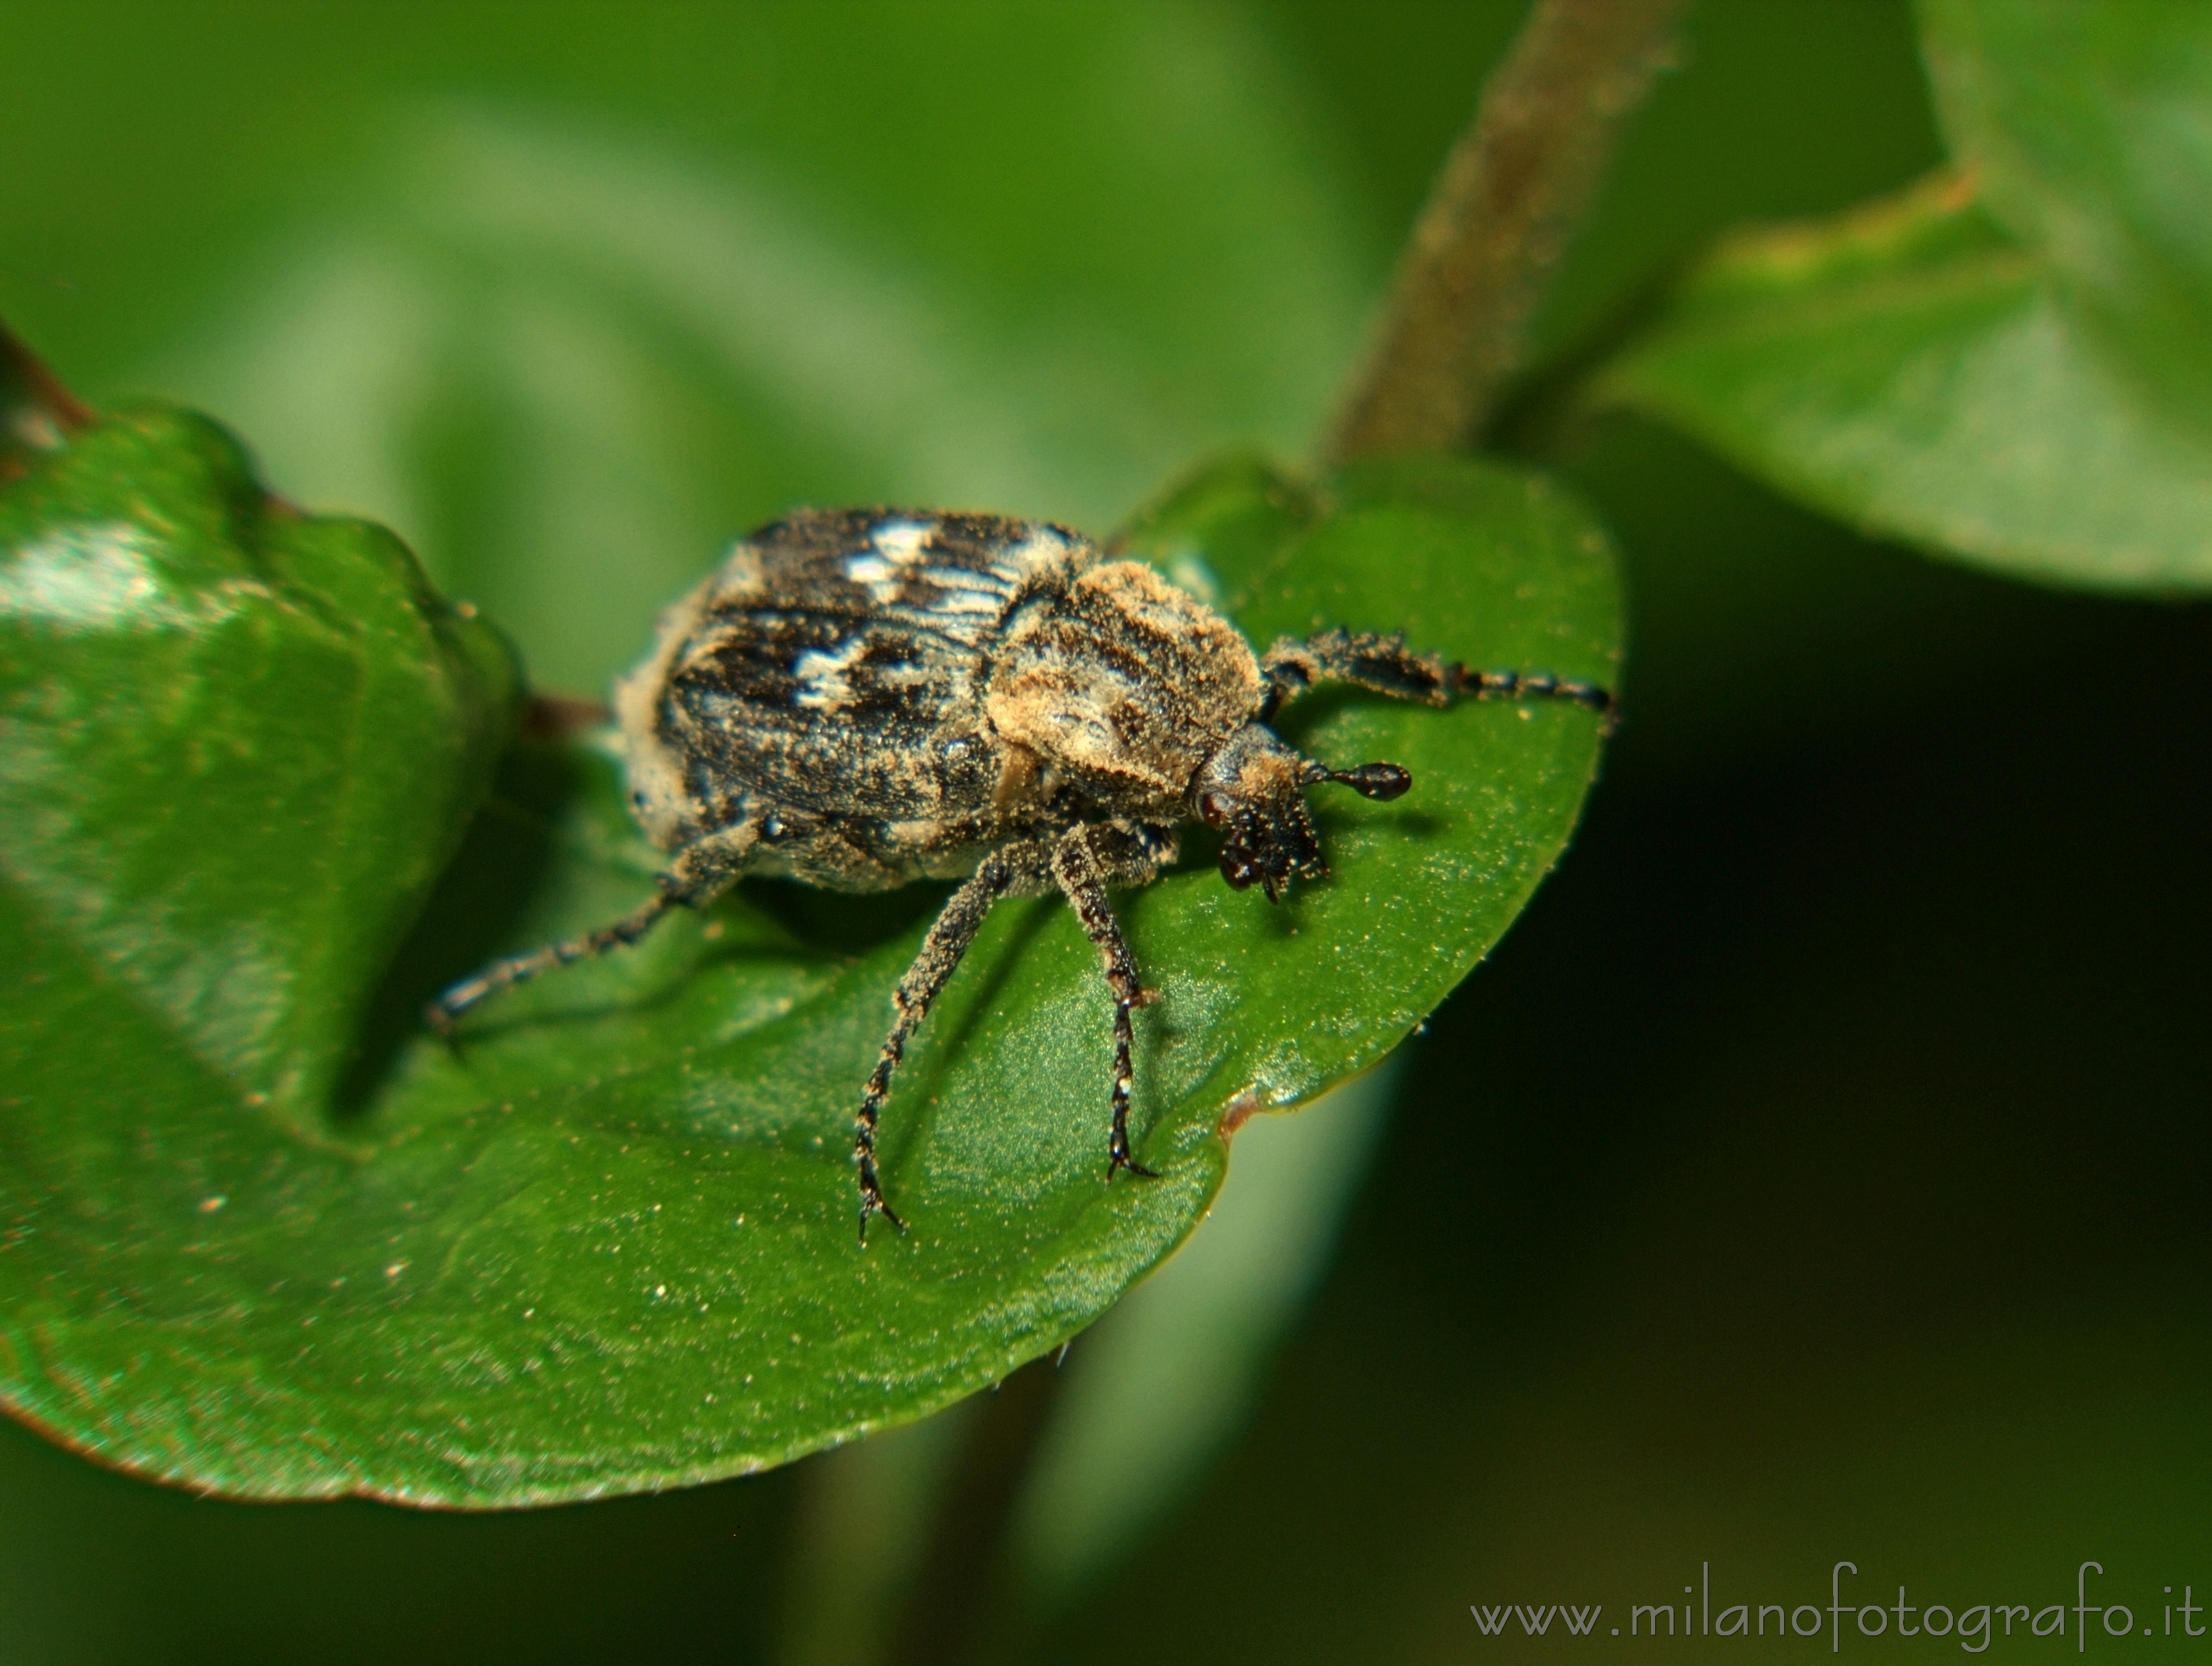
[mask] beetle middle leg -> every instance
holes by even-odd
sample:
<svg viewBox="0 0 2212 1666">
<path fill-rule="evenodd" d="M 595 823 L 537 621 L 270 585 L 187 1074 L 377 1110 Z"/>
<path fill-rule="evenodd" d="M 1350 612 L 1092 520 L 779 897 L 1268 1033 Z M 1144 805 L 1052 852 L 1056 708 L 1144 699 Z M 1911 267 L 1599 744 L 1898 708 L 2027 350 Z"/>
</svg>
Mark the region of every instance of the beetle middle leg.
<svg viewBox="0 0 2212 1666">
<path fill-rule="evenodd" d="M 1043 841 L 1025 841 L 1003 846 L 988 854 L 973 874 L 951 894 L 893 994 L 897 1016 L 864 1089 L 856 1122 L 854 1152 L 860 1191 L 860 1237 L 864 1246 L 869 1216 L 880 1213 L 902 1231 L 905 1225 L 884 1199 L 874 1156 L 879 1113 L 908 1040 L 955 972 L 994 903 L 1008 895 L 1041 893 L 1052 888 L 1051 845 Z"/>
</svg>

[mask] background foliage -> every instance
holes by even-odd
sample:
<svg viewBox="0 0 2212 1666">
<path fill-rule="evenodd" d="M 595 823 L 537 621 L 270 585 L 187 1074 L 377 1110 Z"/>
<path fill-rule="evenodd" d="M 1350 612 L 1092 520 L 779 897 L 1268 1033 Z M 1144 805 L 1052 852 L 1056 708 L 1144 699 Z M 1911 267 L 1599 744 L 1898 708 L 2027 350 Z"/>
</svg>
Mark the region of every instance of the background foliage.
<svg viewBox="0 0 2212 1666">
<path fill-rule="evenodd" d="M 2094 1555 L 2141 1595 L 2212 1572 L 2203 1506 L 2202 1099 L 2203 617 L 2011 587 L 1842 532 L 1632 416 L 1547 435 L 1629 552 L 1637 701 L 1571 862 L 1419 1046 L 1338 1254 L 1231 1445 L 1157 1518 L 1085 1561 L 1030 1529 L 1008 1599 L 1042 1657 L 1459 1657 L 1471 1601 L 1662 1601 L 1705 1561 L 1754 1600 L 1809 1601 L 1830 1560 L 1966 1600 L 2028 1600 Z M 298 496 L 388 517 L 518 628 L 548 680 L 592 686 L 700 550 L 781 502 L 880 477 L 1096 522 L 1199 443 L 1250 435 L 1294 447 L 1314 427 L 1401 230 L 1516 9 L 1159 6 L 1117 13 L 661 10 L 651 30 L 598 9 L 227 9 L 222 24 L 160 7 L 8 7 L 0 310 L 97 398 L 157 386 L 234 416 Z M 841 1459 L 670 1497 L 492 1519 L 422 1517 L 358 1504 L 266 1511 L 205 1504 L 96 1473 L 17 1430 L 0 1431 L 0 1623 L 15 1651 L 45 1659 L 415 1654 L 650 1648 L 746 1657 L 822 1645 L 807 1593 L 888 1592 L 929 1535 L 930 1482 L 971 1412 L 931 1421 L 866 1476 Z M 1711 234 L 1749 216 L 1828 215 L 1914 181 L 1943 158 L 1902 9 L 1715 2 L 1636 132 L 1544 325 L 1563 345 Z M 836 344 L 902 363 L 876 412 L 805 409 L 804 390 Z M 614 209 L 702 240 L 659 264 L 573 229 Z M 635 564 L 633 614 L 583 607 L 576 585 L 611 552 Z M 1205 1389 L 1166 1373 L 1193 1396 L 1121 1408 L 1123 1439 L 1166 1439 Z M 787 340 L 702 343 L 702 318 L 802 313 Z M 884 455 L 915 409 L 946 412 L 940 453 Z M 757 250 L 757 299 L 685 289 Z M 996 389 L 1029 376 L 1038 403 L 994 438 Z M 1070 1359 L 1140 1326 L 1145 1290 Z M 489 213 L 499 199 L 550 204 L 534 224 Z M 1439 1152 L 1459 1165 L 1451 1207 L 1437 1207 Z"/>
</svg>

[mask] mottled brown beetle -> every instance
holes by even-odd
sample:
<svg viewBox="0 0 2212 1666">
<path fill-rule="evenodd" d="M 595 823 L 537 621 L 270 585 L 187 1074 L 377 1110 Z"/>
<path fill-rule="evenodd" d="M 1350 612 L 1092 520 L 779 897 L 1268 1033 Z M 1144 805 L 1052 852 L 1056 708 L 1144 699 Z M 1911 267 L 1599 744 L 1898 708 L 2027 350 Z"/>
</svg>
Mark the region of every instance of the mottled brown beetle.
<svg viewBox="0 0 2212 1666">
<path fill-rule="evenodd" d="M 653 842 L 674 854 L 652 900 L 605 929 L 494 964 L 446 991 L 428 1013 L 441 1031 L 488 995 L 550 968 L 638 940 L 672 906 L 701 907 L 745 873 L 775 874 L 842 891 L 887 891 L 920 879 L 961 879 L 895 993 L 896 1018 L 861 1095 L 855 1136 L 862 1234 L 877 1212 L 904 1228 L 881 1194 L 873 1150 L 878 1115 L 905 1045 L 1000 897 L 1063 892 L 1100 952 L 1115 1007 L 1109 1167 L 1146 1176 L 1128 1139 L 1133 1009 L 1150 1000 L 1107 898 L 1109 886 L 1146 885 L 1176 858 L 1176 829 L 1194 817 L 1223 833 L 1218 866 L 1232 888 L 1259 883 L 1272 903 L 1291 880 L 1327 874 L 1303 791 L 1326 781 L 1389 800 L 1411 786 L 1407 770 L 1384 762 L 1340 770 L 1301 757 L 1267 727 L 1285 700 L 1325 679 L 1441 706 L 1455 695 L 1558 696 L 1609 712 L 1604 690 L 1543 675 L 1476 672 L 1407 650 L 1402 637 L 1330 631 L 1256 655 L 1228 621 L 1139 562 L 1112 559 L 1065 527 L 981 515 L 871 508 L 799 513 L 757 532 L 662 619 L 655 648 L 616 690 L 633 807 Z"/>
</svg>

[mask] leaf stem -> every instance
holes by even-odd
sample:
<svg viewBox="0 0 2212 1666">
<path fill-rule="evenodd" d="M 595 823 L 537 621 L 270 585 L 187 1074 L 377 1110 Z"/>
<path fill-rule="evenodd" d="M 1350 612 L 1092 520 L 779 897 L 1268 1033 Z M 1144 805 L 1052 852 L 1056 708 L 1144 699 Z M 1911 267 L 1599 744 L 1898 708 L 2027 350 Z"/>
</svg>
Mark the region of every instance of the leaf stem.
<svg viewBox="0 0 2212 1666">
<path fill-rule="evenodd" d="M 5 325 L 0 322 L 0 483 L 23 473 L 32 455 L 56 448 L 94 420 L 94 415 Z"/>
<path fill-rule="evenodd" d="M 1675 24 L 1688 0 L 1536 0 L 1513 46 L 1486 86 L 1473 120 L 1451 152 L 1409 239 L 1366 359 L 1347 392 L 1324 451 L 1328 460 L 1458 447 L 1479 435 L 1525 356 L 1529 323 L 1570 235 L 1590 204 L 1622 125 L 1672 58 Z"/>
</svg>

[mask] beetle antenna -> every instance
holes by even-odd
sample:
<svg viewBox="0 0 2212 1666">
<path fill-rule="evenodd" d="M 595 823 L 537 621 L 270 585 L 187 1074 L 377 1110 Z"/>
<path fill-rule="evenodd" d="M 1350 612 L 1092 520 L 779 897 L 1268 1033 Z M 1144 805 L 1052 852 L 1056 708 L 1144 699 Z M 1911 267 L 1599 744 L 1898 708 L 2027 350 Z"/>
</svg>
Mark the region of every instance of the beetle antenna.
<svg viewBox="0 0 2212 1666">
<path fill-rule="evenodd" d="M 1363 764 L 1348 770 L 1338 770 L 1309 760 L 1300 772 L 1300 786 L 1310 786 L 1328 782 L 1347 786 L 1370 800 L 1389 801 L 1401 796 L 1412 786 L 1411 774 L 1399 764 L 1379 762 Z"/>
</svg>

